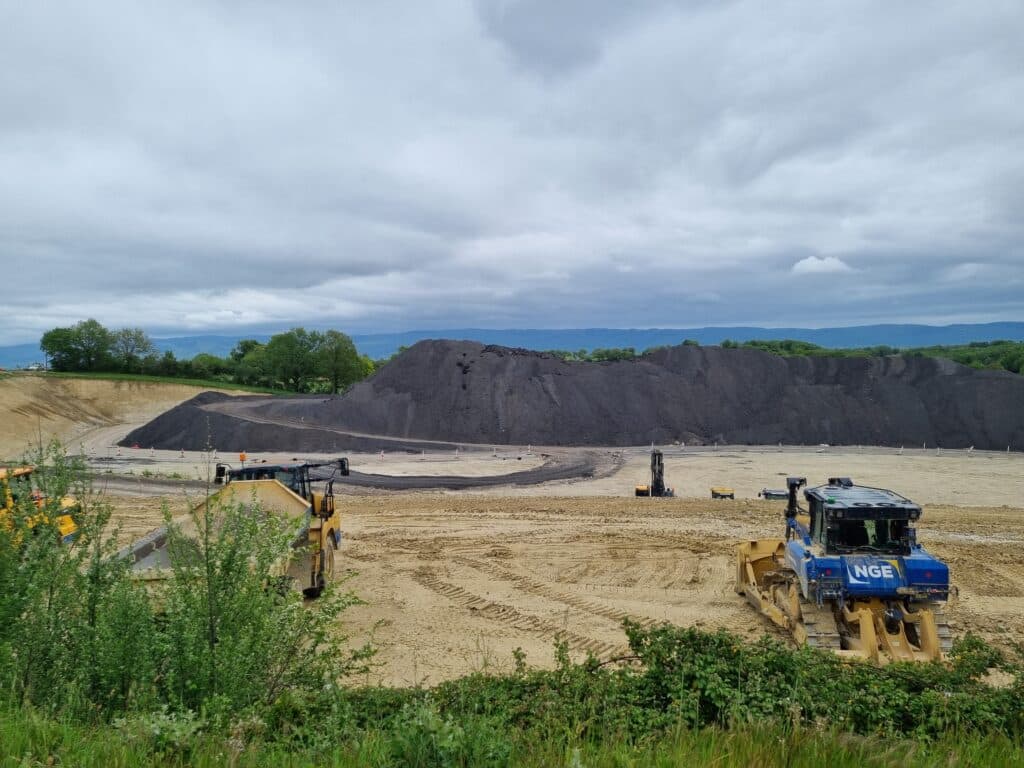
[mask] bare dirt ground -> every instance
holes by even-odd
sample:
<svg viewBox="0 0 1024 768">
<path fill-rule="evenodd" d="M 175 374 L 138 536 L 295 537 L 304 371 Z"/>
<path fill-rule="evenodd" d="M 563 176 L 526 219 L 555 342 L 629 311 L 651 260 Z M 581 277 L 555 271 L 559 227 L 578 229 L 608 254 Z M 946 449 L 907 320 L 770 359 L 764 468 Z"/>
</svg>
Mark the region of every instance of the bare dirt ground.
<svg viewBox="0 0 1024 768">
<path fill-rule="evenodd" d="M 165 383 L 64 378 L 18 374 L 0 378 L 0 411 L 3 415 L 3 428 L 0 432 L 0 458 L 16 460 L 31 452 L 33 446 L 57 438 L 73 451 L 84 445 L 91 446 L 93 452 L 99 452 L 108 445 L 113 445 L 111 438 L 115 435 L 122 436 L 133 428 L 145 423 L 166 410 L 206 390 L 198 387 Z"/>
<path fill-rule="evenodd" d="M 666 478 L 681 499 L 636 499 L 632 487 L 649 479 L 647 448 L 604 449 L 595 477 L 567 479 L 530 486 L 499 486 L 476 491 L 389 492 L 339 486 L 346 522 L 338 569 L 351 575 L 348 586 L 367 602 L 348 611 L 339 629 L 358 643 L 370 638 L 379 651 L 379 665 L 366 680 L 399 685 L 436 682 L 482 668 L 504 670 L 512 667 L 512 650 L 521 646 L 531 664 L 552 664 L 554 639 L 561 634 L 578 655 L 589 651 L 606 658 L 626 650 L 621 618 L 729 629 L 751 638 L 771 629 L 733 591 L 733 551 L 739 539 L 782 535 L 782 504 L 755 498 L 761 487 L 783 487 L 786 474 L 806 475 L 812 485 L 835 475 L 852 476 L 857 482 L 892 488 L 926 505 L 918 538 L 949 565 L 960 593 L 948 610 L 955 636 L 970 630 L 1005 648 L 1024 641 L 1024 469 L 1023 454 L 872 448 L 723 447 L 717 450 L 667 447 Z M 37 431 L 78 439 L 97 474 L 94 486 L 112 506 L 125 544 L 160 526 L 165 503 L 176 517 L 202 498 L 200 480 L 211 474 L 214 461 L 238 457 L 115 447 L 134 425 L 195 394 L 191 387 L 65 380 L 13 377 L 0 382 L 0 407 L 6 414 L 0 455 L 16 456 Z M 488 476 L 541 467 L 543 447 L 417 453 L 351 454 L 353 470 L 375 474 Z M 710 501 L 710 485 L 731 485 L 739 497 L 736 501 Z M 248 459 L 269 462 L 326 458 L 287 454 L 261 454 Z"/>
<path fill-rule="evenodd" d="M 349 496 L 343 500 L 347 523 L 339 559 L 340 575 L 349 574 L 348 586 L 367 603 L 348 610 L 340 628 L 357 644 L 369 639 L 378 649 L 378 665 L 366 681 L 398 685 L 433 683 L 479 669 L 511 670 L 514 649 L 523 648 L 530 664 L 551 665 L 555 638 L 562 635 L 578 655 L 590 651 L 605 659 L 626 652 L 621 619 L 729 629 L 751 639 L 771 630 L 733 590 L 735 542 L 747 538 L 782 534 L 782 503 L 756 500 L 665 499 L 484 496 L 435 492 Z M 947 610 L 956 636 L 970 630 L 1005 648 L 1024 639 L 1024 564 L 1016 554 L 1024 540 L 1024 511 L 1015 507 L 928 506 L 919 530 L 922 543 L 949 564 L 960 593 Z M 126 542 L 160 523 L 161 499 L 111 496 Z M 182 496 L 170 504 L 175 515 L 188 508 Z"/>
</svg>

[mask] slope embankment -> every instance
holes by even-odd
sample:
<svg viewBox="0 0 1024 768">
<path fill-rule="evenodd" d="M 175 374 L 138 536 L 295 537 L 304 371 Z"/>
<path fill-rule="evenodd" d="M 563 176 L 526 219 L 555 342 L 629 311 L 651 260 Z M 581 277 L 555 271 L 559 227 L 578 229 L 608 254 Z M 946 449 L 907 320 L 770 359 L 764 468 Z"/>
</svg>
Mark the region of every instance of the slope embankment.
<svg viewBox="0 0 1024 768">
<path fill-rule="evenodd" d="M 391 438 L 390 448 L 459 443 L 561 445 L 628 445 L 685 443 L 919 445 L 997 449 L 1024 444 L 1024 377 L 1001 371 L 978 371 L 944 360 L 919 357 L 849 358 L 783 358 L 757 350 L 683 346 L 665 348 L 636 360 L 604 363 L 569 363 L 541 353 L 458 341 L 428 341 L 417 344 L 341 397 L 231 398 L 209 394 L 185 403 L 129 435 L 125 442 L 175 449 L 202 448 L 211 440 L 222 449 L 366 450 L 380 446 L 379 435 Z"/>
<path fill-rule="evenodd" d="M 11 374 L 0 379 L 0 412 L 3 416 L 0 432 L 0 458 L 15 460 L 22 458 L 41 442 L 45 443 L 54 438 L 61 440 L 73 451 L 80 441 L 87 441 L 93 433 L 123 424 L 126 433 L 131 425 L 138 426 L 204 391 L 201 387 L 160 382 L 64 377 L 45 375 Z"/>
</svg>

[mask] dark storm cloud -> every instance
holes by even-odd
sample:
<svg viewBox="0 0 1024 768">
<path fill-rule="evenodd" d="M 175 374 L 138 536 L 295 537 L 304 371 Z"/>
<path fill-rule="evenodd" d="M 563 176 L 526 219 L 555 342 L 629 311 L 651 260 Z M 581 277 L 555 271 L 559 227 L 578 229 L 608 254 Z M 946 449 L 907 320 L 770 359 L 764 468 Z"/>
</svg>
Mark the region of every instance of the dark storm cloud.
<svg viewBox="0 0 1024 768">
<path fill-rule="evenodd" d="M 9 3 L 0 13 L 0 259 L 10 284 L 0 327 L 0 344 L 33 340 L 46 328 L 92 316 L 109 325 L 144 325 L 155 333 L 329 324 L 355 331 L 454 326 L 680 326 L 710 324 L 828 325 L 888 321 L 950 322 L 1019 319 L 1024 309 L 1024 53 L 1024 11 L 1019 3 L 706 3 L 480 0 L 474 2 L 245 4 L 223 1 L 138 4 L 112 1 L 86 4 Z"/>
</svg>

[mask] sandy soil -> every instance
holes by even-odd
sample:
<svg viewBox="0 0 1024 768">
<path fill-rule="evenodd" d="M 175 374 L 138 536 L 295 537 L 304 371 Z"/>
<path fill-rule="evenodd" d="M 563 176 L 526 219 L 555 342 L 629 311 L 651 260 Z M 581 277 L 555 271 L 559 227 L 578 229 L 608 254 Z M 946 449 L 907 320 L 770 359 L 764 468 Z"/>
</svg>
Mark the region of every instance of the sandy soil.
<svg viewBox="0 0 1024 768">
<path fill-rule="evenodd" d="M 161 383 L 63 378 L 18 374 L 0 378 L 0 411 L 3 415 L 3 428 L 0 432 L 0 457 L 15 461 L 30 452 L 41 436 L 44 443 L 57 437 L 72 451 L 83 445 L 96 454 L 136 427 L 147 422 L 164 411 L 193 397 L 206 389 L 192 386 Z"/>
<path fill-rule="evenodd" d="M 367 493 L 344 488 L 345 529 L 339 566 L 350 573 L 349 586 L 367 602 L 348 611 L 340 628 L 358 642 L 370 638 L 379 650 L 379 664 L 366 681 L 396 684 L 431 683 L 479 669 L 510 669 L 513 649 L 521 646 L 531 664 L 551 664 L 555 637 L 562 634 L 575 652 L 612 657 L 625 649 L 621 618 L 727 628 L 752 638 L 766 631 L 766 625 L 733 591 L 733 550 L 738 539 L 782 535 L 782 504 L 753 498 L 762 487 L 783 487 L 786 474 L 806 475 L 813 485 L 832 475 L 852 476 L 857 482 L 892 488 L 926 505 L 918 538 L 949 564 L 960 593 L 948 610 L 955 636 L 971 630 L 1004 647 L 1024 640 L 1024 566 L 1018 554 L 1024 541 L 1024 456 L 1020 454 L 856 448 L 728 448 L 699 450 L 666 448 L 666 478 L 681 499 L 636 499 L 632 487 L 648 479 L 647 449 L 608 449 L 600 476 L 520 488 L 502 487 L 480 492 Z M 113 506 L 124 544 L 161 525 L 164 500 L 153 496 L 151 476 L 165 478 L 158 484 L 173 515 L 184 513 L 202 492 L 187 481 L 208 476 L 215 460 L 237 461 L 237 456 L 119 449 L 114 446 L 132 427 L 196 393 L 191 387 L 13 377 L 0 381 L 0 406 L 6 413 L 0 455 L 17 455 L 38 430 L 77 440 L 99 472 L 95 486 Z M 399 475 L 501 474 L 539 465 L 543 447 L 511 449 L 419 454 L 351 455 L 353 470 Z M 712 502 L 707 496 L 710 485 L 732 485 L 740 499 Z M 321 457 L 260 453 L 249 460 L 286 461 Z M 105 473 L 132 473 L 128 479 Z"/>
<path fill-rule="evenodd" d="M 367 602 L 346 612 L 341 628 L 355 643 L 370 639 L 379 650 L 378 665 L 365 681 L 400 685 L 433 683 L 479 669 L 510 670 L 513 649 L 521 646 L 531 664 L 551 665 L 555 638 L 562 635 L 579 656 L 589 651 L 606 658 L 625 652 L 622 618 L 729 629 L 749 638 L 772 631 L 733 590 L 735 542 L 744 538 L 782 535 L 782 504 L 757 500 L 654 499 L 485 496 L 434 492 L 345 497 L 346 523 L 339 565 L 349 576 L 348 586 Z M 1024 540 L 1024 509 L 935 505 L 928 507 L 918 533 L 925 546 L 949 563 L 960 593 L 947 610 L 956 636 L 970 630 L 1004 647 L 1024 639 L 1024 565 L 1015 554 Z M 161 500 L 112 497 L 125 541 L 146 532 L 160 523 Z M 183 494 L 170 500 L 174 515 L 188 508 Z"/>
<path fill-rule="evenodd" d="M 834 447 L 828 448 L 735 446 L 718 450 L 665 448 L 665 481 L 681 497 L 709 497 L 711 486 L 733 487 L 738 497 L 755 498 L 764 487 L 786 489 L 785 478 L 790 475 L 805 476 L 811 486 L 825 482 L 828 477 L 847 476 L 861 484 L 893 489 L 922 504 L 940 503 L 967 506 L 1024 506 L 1024 453 L 908 449 L 903 451 L 870 447 Z M 629 449 L 623 454 L 624 464 L 618 473 L 592 480 L 522 489 L 521 494 L 552 495 L 630 495 L 637 484 L 650 482 L 649 449 Z"/>
</svg>

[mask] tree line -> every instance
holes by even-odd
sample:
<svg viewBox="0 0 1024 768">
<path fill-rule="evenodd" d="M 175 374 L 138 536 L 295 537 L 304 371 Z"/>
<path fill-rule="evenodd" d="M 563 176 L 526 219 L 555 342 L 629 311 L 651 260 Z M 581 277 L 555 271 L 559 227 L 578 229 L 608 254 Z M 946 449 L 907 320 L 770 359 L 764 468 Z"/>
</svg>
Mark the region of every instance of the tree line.
<svg viewBox="0 0 1024 768">
<path fill-rule="evenodd" d="M 853 348 L 830 349 L 808 342 L 793 340 L 756 340 L 739 343 L 726 340 L 721 346 L 755 348 L 782 356 L 879 357 L 898 355 L 909 357 L 934 357 L 945 358 L 976 369 L 1006 370 L 1018 374 L 1024 370 L 1024 342 L 1007 340 L 976 342 L 960 345 L 939 345 L 927 347 L 900 348 L 887 345 Z"/>
<path fill-rule="evenodd" d="M 752 340 L 741 342 L 726 338 L 718 345 L 725 349 L 756 349 L 780 356 L 865 357 L 881 357 L 895 355 L 910 357 L 932 357 L 945 358 L 976 369 L 1004 370 L 1018 374 L 1024 372 L 1024 342 L 1003 340 L 955 345 L 903 348 L 886 345 L 851 348 L 828 348 L 809 342 L 789 339 L 777 340 Z M 633 347 L 584 349 L 572 351 L 554 349 L 543 352 L 569 362 L 601 362 L 639 359 L 670 347 L 665 345 L 645 349 L 638 353 Z M 701 346 L 699 342 L 686 338 L 680 343 L 684 346 Z"/>
<path fill-rule="evenodd" d="M 179 378 L 192 378 L 301 392 L 338 392 L 373 373 L 375 365 L 370 358 L 359 354 L 351 338 L 338 330 L 310 331 L 300 327 L 274 335 L 265 343 L 250 338 L 239 341 L 226 358 L 202 352 L 189 359 L 178 359 L 171 350 L 161 352 L 142 328 L 108 329 L 94 319 L 87 319 L 69 327 L 54 328 L 43 334 L 39 346 L 47 357 L 48 366 L 55 371 L 143 374 Z"/>
</svg>

